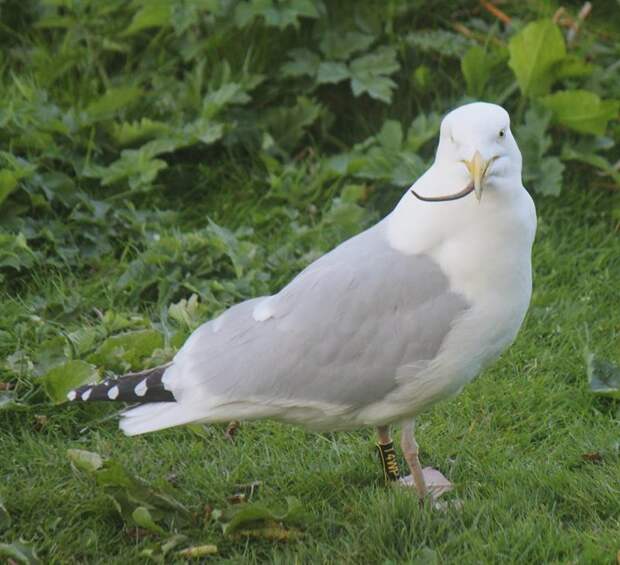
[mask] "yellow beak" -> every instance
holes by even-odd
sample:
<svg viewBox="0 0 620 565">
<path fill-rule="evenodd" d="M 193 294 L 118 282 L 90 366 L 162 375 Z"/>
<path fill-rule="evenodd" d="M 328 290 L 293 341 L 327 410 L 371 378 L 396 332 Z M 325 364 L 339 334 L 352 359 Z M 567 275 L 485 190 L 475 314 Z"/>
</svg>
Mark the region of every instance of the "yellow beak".
<svg viewBox="0 0 620 565">
<path fill-rule="evenodd" d="M 480 202 L 482 194 L 482 188 L 483 190 L 482 182 L 492 160 L 486 161 L 483 159 L 479 151 L 476 151 L 472 159 L 470 160 L 463 160 L 463 162 L 466 166 L 472 178 L 476 199 Z"/>
</svg>

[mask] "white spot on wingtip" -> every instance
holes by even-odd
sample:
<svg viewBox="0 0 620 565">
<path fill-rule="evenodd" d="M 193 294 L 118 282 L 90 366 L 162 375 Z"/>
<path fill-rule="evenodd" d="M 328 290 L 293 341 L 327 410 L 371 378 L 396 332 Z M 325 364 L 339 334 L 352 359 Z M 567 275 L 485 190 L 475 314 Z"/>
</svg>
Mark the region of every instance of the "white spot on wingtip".
<svg viewBox="0 0 620 565">
<path fill-rule="evenodd" d="M 262 322 L 272 317 L 273 317 L 273 311 L 271 307 L 271 302 L 269 298 L 266 298 L 258 303 L 254 308 L 252 315 L 254 320 L 258 322 Z"/>
<path fill-rule="evenodd" d="M 147 380 L 146 378 L 140 382 L 135 388 L 134 391 L 136 395 L 141 397 L 145 395 L 147 391 Z"/>
<path fill-rule="evenodd" d="M 88 389 L 82 393 L 81 398 L 82 401 L 87 401 L 89 398 L 92 392 L 92 388 L 90 388 Z"/>
<path fill-rule="evenodd" d="M 120 391 L 118 386 L 114 386 L 110 390 L 109 389 L 107 394 L 109 399 L 114 400 L 118 397 Z"/>
<path fill-rule="evenodd" d="M 77 395 L 76 391 L 75 390 L 71 390 L 67 395 L 67 399 L 70 401 L 74 401 L 76 399 Z"/>
</svg>

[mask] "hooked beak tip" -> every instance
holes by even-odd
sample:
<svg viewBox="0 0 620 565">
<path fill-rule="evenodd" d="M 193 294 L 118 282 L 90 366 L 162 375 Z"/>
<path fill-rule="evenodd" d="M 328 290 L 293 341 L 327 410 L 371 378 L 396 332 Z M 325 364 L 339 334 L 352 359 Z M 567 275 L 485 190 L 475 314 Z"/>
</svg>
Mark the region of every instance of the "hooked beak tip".
<svg viewBox="0 0 620 565">
<path fill-rule="evenodd" d="M 465 160 L 463 161 L 467 168 L 471 176 L 474 187 L 474 191 L 477 200 L 480 204 L 483 188 L 483 181 L 489 165 L 491 161 L 485 161 L 479 151 L 477 149 L 471 160 Z"/>
</svg>

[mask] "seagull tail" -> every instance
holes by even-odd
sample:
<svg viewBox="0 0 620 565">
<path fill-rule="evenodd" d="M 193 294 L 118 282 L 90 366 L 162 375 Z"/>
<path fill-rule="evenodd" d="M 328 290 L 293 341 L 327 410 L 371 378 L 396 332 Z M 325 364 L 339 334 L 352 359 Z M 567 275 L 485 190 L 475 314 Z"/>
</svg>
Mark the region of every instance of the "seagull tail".
<svg viewBox="0 0 620 565">
<path fill-rule="evenodd" d="M 138 406 L 130 409 L 121 414 L 120 429 L 127 435 L 131 436 L 143 434 L 181 425 L 189 424 L 200 420 L 201 415 L 193 412 L 191 408 L 181 403 L 155 403 Z"/>
<path fill-rule="evenodd" d="M 130 373 L 115 379 L 107 379 L 99 384 L 82 386 L 69 392 L 67 396 L 69 401 L 108 401 L 137 402 L 141 404 L 152 403 L 175 403 L 176 399 L 172 393 L 166 389 L 162 381 L 168 365 L 166 365 L 135 373 Z"/>
<path fill-rule="evenodd" d="M 166 389 L 163 379 L 167 369 L 170 365 L 166 365 L 136 373 L 130 373 L 115 379 L 109 379 L 97 385 L 86 385 L 70 391 L 67 396 L 70 401 L 116 401 L 138 403 L 140 404 L 121 413 L 120 429 L 127 435 L 137 435 L 197 421 L 204 416 L 202 412 L 197 413 L 189 407 L 177 401 L 172 392 Z"/>
</svg>

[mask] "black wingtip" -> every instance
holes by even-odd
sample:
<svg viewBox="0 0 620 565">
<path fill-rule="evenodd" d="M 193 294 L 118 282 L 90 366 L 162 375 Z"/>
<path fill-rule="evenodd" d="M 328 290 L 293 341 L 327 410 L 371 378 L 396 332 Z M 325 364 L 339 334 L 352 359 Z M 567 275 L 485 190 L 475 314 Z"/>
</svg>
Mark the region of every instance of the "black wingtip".
<svg viewBox="0 0 620 565">
<path fill-rule="evenodd" d="M 92 385 L 85 385 L 69 392 L 67 396 L 69 401 L 118 401 L 138 403 L 165 402 L 175 402 L 175 396 L 164 387 L 162 380 L 165 372 L 169 365 L 165 365 L 136 373 L 132 373 L 113 379 L 106 379 L 103 383 Z"/>
</svg>

